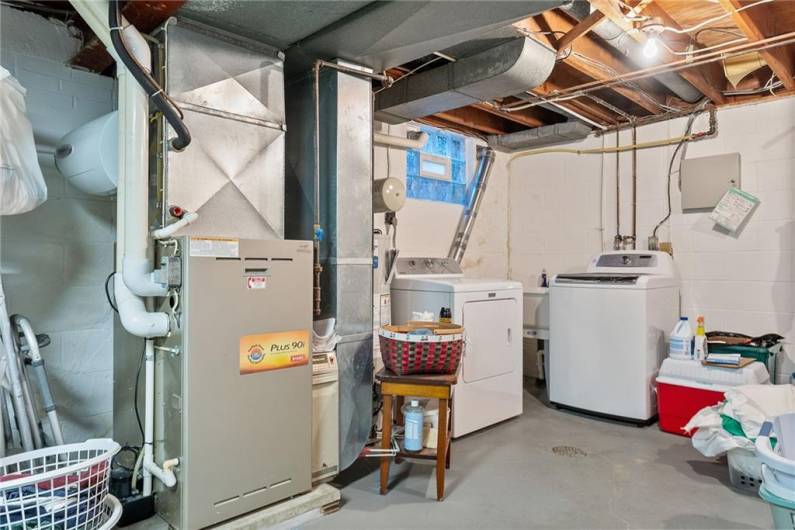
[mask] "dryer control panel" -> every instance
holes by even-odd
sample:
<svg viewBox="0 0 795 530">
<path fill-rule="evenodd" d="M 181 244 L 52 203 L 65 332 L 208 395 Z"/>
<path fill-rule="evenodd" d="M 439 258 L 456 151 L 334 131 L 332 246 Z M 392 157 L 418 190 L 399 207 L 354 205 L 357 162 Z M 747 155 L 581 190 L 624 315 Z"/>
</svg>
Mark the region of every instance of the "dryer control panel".
<svg viewBox="0 0 795 530">
<path fill-rule="evenodd" d="M 459 264 L 453 258 L 419 258 L 407 257 L 398 259 L 396 274 L 406 276 L 415 275 L 445 275 L 464 274 Z"/>
</svg>

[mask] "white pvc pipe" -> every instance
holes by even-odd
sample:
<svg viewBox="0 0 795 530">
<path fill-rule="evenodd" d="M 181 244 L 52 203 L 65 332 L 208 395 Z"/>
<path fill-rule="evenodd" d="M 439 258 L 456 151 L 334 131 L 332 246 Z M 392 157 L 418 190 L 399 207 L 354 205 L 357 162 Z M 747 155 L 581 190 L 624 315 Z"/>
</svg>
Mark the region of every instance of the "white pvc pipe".
<svg viewBox="0 0 795 530">
<path fill-rule="evenodd" d="M 139 296 L 161 296 L 166 294 L 167 286 L 153 283 L 148 255 L 148 99 L 145 92 L 121 62 L 117 60 L 117 74 L 119 89 L 119 147 L 118 156 L 119 170 L 117 192 L 117 248 L 116 269 L 122 281 L 116 281 L 114 289 L 122 325 L 132 334 L 145 338 L 166 335 L 169 330 L 169 319 L 165 313 L 149 313 Z M 110 37 L 110 30 L 107 24 L 108 0 L 70 0 L 75 8 L 106 47 L 113 57 L 117 59 Z M 122 23 L 125 27 L 122 34 L 128 47 L 142 65 L 149 69 L 151 62 L 146 42 L 133 26 L 122 18 Z"/>
<path fill-rule="evenodd" d="M 143 299 L 133 294 L 124 281 L 115 281 L 114 286 L 114 292 L 121 322 L 124 328 L 133 335 L 145 338 L 161 337 L 167 335 L 170 329 L 169 316 L 163 312 L 147 312 Z"/>
<path fill-rule="evenodd" d="M 417 138 L 400 137 L 378 132 L 373 132 L 373 143 L 378 145 L 403 149 L 414 149 L 419 150 L 423 148 L 428 141 L 429 135 L 424 132 L 420 132 Z"/>
<path fill-rule="evenodd" d="M 155 356 L 153 341 L 147 338 L 145 345 L 145 410 L 143 456 L 143 495 L 148 497 L 152 492 L 152 476 L 156 477 L 167 487 L 173 487 L 176 483 L 176 476 L 172 469 L 180 461 L 176 459 L 168 460 L 162 469 L 154 461 L 153 447 L 154 437 L 154 406 L 155 390 L 154 386 Z"/>
<path fill-rule="evenodd" d="M 188 212 L 183 215 L 183 217 L 177 221 L 159 229 L 152 231 L 152 237 L 157 240 L 169 238 L 180 229 L 194 222 L 200 216 L 195 212 Z"/>
<path fill-rule="evenodd" d="M 155 358 L 153 343 L 152 339 L 147 339 L 145 343 L 145 378 L 144 435 L 143 450 L 144 454 L 143 461 L 143 496 L 151 495 L 152 491 L 152 473 L 148 466 L 153 462 L 154 414 L 154 380 Z"/>
</svg>

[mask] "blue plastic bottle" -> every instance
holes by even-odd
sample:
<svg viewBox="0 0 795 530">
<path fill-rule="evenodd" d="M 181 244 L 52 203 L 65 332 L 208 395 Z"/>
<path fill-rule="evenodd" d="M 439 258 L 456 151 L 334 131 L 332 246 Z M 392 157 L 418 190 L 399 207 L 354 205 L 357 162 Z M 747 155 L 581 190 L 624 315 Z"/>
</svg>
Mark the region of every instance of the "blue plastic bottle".
<svg viewBox="0 0 795 530">
<path fill-rule="evenodd" d="M 404 447 L 406 451 L 420 451 L 423 446 L 423 409 L 417 400 L 411 400 L 409 404 L 404 406 L 402 410 L 404 417 Z"/>
</svg>

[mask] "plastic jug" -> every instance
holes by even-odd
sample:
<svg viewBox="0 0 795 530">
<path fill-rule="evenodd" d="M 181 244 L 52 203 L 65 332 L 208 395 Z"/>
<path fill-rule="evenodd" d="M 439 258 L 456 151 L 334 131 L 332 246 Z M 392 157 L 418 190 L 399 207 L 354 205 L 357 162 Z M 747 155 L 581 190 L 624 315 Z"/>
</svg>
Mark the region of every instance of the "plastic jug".
<svg viewBox="0 0 795 530">
<path fill-rule="evenodd" d="M 669 340 L 669 357 L 676 359 L 692 359 L 693 332 L 687 317 L 680 317 L 680 319 L 671 333 Z"/>
<path fill-rule="evenodd" d="M 404 449 L 407 451 L 418 451 L 422 449 L 423 445 L 423 414 L 424 410 L 419 404 L 418 400 L 411 400 L 409 404 L 404 406 L 402 410 L 404 418 Z"/>
</svg>

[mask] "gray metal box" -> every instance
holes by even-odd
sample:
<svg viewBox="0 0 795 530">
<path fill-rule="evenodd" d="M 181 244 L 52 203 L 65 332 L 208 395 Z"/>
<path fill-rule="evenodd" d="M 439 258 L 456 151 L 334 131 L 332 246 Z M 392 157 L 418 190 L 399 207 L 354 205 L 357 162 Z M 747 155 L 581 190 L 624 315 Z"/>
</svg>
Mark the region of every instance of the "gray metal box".
<svg viewBox="0 0 795 530">
<path fill-rule="evenodd" d="M 183 266 L 183 284 L 176 313 L 181 327 L 157 346 L 156 430 L 155 455 L 158 462 L 179 457 L 178 486 L 158 492 L 158 510 L 171 526 L 190 530 L 209 526 L 311 489 L 311 417 L 312 413 L 311 360 L 312 301 L 312 242 L 275 240 L 265 241 L 191 237 L 179 239 Z"/>
<path fill-rule="evenodd" d="M 741 160 L 739 152 L 727 154 L 682 160 L 681 176 L 682 210 L 688 210 L 713 209 L 730 187 L 740 187 Z"/>
</svg>

